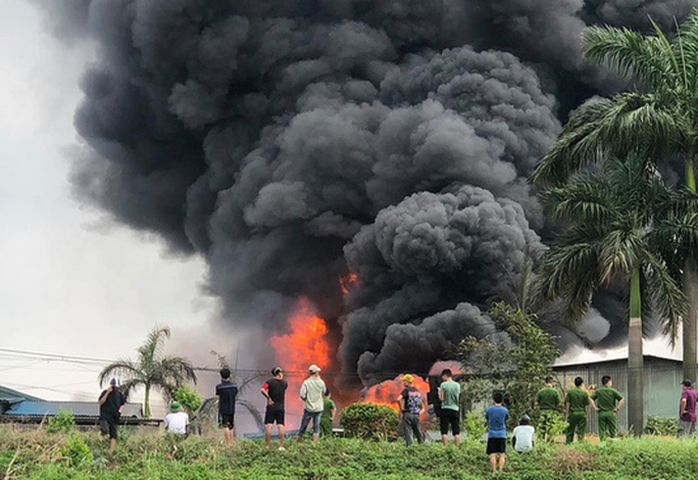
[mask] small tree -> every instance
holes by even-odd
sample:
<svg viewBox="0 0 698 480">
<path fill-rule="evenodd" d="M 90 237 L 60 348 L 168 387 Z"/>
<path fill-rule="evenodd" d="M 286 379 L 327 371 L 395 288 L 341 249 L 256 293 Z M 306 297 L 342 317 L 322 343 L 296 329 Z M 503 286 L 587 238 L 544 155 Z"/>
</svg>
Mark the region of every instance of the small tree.
<svg viewBox="0 0 698 480">
<path fill-rule="evenodd" d="M 196 390 L 192 390 L 187 384 L 181 384 L 173 393 L 172 398 L 180 403 L 189 414 L 195 414 L 203 404 L 200 394 Z"/>
<path fill-rule="evenodd" d="M 489 338 L 479 339 L 468 337 L 462 340 L 458 348 L 458 357 L 468 375 L 465 380 L 464 398 L 468 402 L 489 402 L 494 390 L 504 391 L 510 411 L 510 422 L 515 423 L 524 412 L 535 417 L 534 405 L 535 397 L 546 377 L 552 375 L 552 365 L 554 360 L 560 353 L 556 346 L 555 337 L 541 329 L 536 322 L 536 315 L 528 313 L 500 301 L 489 310 L 488 314 L 499 328 L 508 334 L 509 339 L 495 341 Z"/>
</svg>

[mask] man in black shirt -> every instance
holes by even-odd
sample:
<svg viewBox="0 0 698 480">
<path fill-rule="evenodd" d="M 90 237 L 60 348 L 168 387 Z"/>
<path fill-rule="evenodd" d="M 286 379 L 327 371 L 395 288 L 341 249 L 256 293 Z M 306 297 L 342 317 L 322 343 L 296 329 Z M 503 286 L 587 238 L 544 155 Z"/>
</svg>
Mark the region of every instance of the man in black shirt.
<svg viewBox="0 0 698 480">
<path fill-rule="evenodd" d="M 276 421 L 279 438 L 279 450 L 285 450 L 283 446 L 284 434 L 285 412 L 285 392 L 288 386 L 287 382 L 283 378 L 283 370 L 279 367 L 275 367 L 272 371 L 273 378 L 264 383 L 261 389 L 261 393 L 267 399 L 267 405 L 265 415 L 265 424 L 266 428 L 265 435 L 265 444 L 269 448 L 273 426 Z"/>
<path fill-rule="evenodd" d="M 116 379 L 110 380 L 110 387 L 102 392 L 99 397 L 98 401 L 100 408 L 100 430 L 103 436 L 109 435 L 110 441 L 110 449 L 114 448 L 116 444 L 118 436 L 118 425 L 122 409 L 125 402 L 124 396 L 118 387 Z"/>
<path fill-rule="evenodd" d="M 220 370 L 221 382 L 216 387 L 216 393 L 219 397 L 219 425 L 223 430 L 226 442 L 228 446 L 232 445 L 232 441 L 234 426 L 235 407 L 238 390 L 236 383 L 230 381 L 231 372 L 227 367 Z"/>
</svg>

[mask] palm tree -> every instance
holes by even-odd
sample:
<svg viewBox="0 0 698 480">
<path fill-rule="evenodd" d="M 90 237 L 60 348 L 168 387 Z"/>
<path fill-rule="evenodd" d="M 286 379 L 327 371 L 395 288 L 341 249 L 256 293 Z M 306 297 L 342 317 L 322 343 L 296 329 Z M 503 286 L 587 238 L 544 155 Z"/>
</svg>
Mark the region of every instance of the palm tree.
<svg viewBox="0 0 698 480">
<path fill-rule="evenodd" d="M 653 23 L 654 33 L 646 35 L 627 29 L 604 26 L 586 28 L 583 37 L 584 54 L 587 59 L 606 65 L 621 75 L 629 77 L 636 86 L 636 91 L 619 94 L 610 99 L 590 100 L 573 113 L 552 149 L 542 160 L 532 176 L 535 183 L 561 185 L 575 172 L 611 156 L 624 156 L 640 147 L 655 159 L 665 159 L 669 154 L 682 157 L 685 164 L 685 185 L 692 193 L 696 191 L 695 169 L 698 158 L 698 32 L 698 10 L 694 10 L 671 39 Z M 688 300 L 687 312 L 683 318 L 684 376 L 696 382 L 698 327 L 696 320 L 698 309 L 698 256 L 685 245 L 680 250 L 686 256 L 675 259 L 680 262 L 684 293 Z"/>
<path fill-rule="evenodd" d="M 568 221 L 570 226 L 562 232 L 543 256 L 535 286 L 535 295 L 539 300 L 550 301 L 561 300 L 564 308 L 575 319 L 579 319 L 590 307 L 592 294 L 598 289 L 620 279 L 630 286 L 629 307 L 628 398 L 629 422 L 637 436 L 641 434 L 643 425 L 643 349 L 642 345 L 643 327 L 642 317 L 648 313 L 648 308 L 665 319 L 665 327 L 670 331 L 685 312 L 685 298 L 664 259 L 663 252 L 672 250 L 665 245 L 688 232 L 698 236 L 698 218 L 693 217 L 689 220 L 675 211 L 689 203 L 698 204 L 698 198 L 694 195 L 685 200 L 682 194 L 670 191 L 663 184 L 652 164 L 639 155 L 631 155 L 624 161 L 614 159 L 607 161 L 601 172 L 578 174 L 565 186 L 550 190 L 543 195 L 543 202 L 551 218 Z"/>
<path fill-rule="evenodd" d="M 145 394 L 144 405 L 146 418 L 150 418 L 150 393 L 152 388 L 158 388 L 163 392 L 166 398 L 171 398 L 172 392 L 181 384 L 188 380 L 196 383 L 197 379 L 193 366 L 187 358 L 163 355 L 162 350 L 164 341 L 170 337 L 170 329 L 166 327 L 155 327 L 149 334 L 144 344 L 138 348 L 138 356 L 135 361 L 130 359 L 119 360 L 105 367 L 99 375 L 99 381 L 102 386 L 110 377 L 119 376 L 125 379 L 122 386 L 123 391 L 126 396 L 135 388 L 144 386 Z"/>
</svg>

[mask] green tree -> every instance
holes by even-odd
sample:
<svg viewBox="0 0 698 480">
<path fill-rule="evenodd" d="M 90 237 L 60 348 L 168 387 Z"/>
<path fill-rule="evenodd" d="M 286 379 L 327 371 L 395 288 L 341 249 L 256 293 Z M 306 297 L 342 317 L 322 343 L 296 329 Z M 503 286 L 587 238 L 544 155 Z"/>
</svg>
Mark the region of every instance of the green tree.
<svg viewBox="0 0 698 480">
<path fill-rule="evenodd" d="M 542 197 L 549 217 L 567 221 L 569 226 L 557 237 L 543 257 L 535 287 L 535 296 L 544 301 L 561 300 L 565 311 L 574 319 L 579 319 L 590 307 L 592 293 L 616 279 L 629 284 L 630 317 L 629 321 L 628 396 L 629 422 L 637 435 L 641 434 L 643 423 L 642 342 L 643 330 L 642 313 L 649 309 L 664 318 L 667 332 L 672 334 L 685 310 L 685 297 L 667 265 L 663 253 L 671 250 L 672 242 L 685 234 L 698 235 L 697 219 L 680 213 L 688 205 L 696 206 L 696 194 L 670 191 L 665 187 L 652 164 L 641 155 L 631 155 L 624 161 L 614 159 L 607 162 L 602 171 L 577 175 L 565 186 L 548 191 Z"/>
<path fill-rule="evenodd" d="M 152 388 L 158 388 L 169 399 L 178 386 L 187 381 L 197 382 L 197 378 L 193 366 L 188 359 L 176 356 L 165 356 L 162 351 L 165 340 L 170 337 L 170 329 L 166 327 L 155 327 L 149 334 L 144 344 L 138 348 L 138 356 L 136 360 L 128 359 L 119 360 L 105 367 L 99 375 L 100 386 L 114 376 L 121 376 L 124 380 L 122 388 L 126 397 L 134 388 L 143 387 L 145 392 L 144 406 L 146 419 L 150 417 L 150 394 Z"/>
<path fill-rule="evenodd" d="M 560 353 L 556 346 L 555 337 L 542 329 L 537 323 L 536 315 L 511 306 L 503 302 L 498 302 L 487 313 L 498 327 L 506 333 L 508 337 L 498 336 L 485 337 L 481 339 L 470 337 L 463 339 L 459 345 L 457 352 L 458 359 L 463 364 L 464 370 L 470 373 L 465 380 L 464 397 L 465 403 L 480 402 L 490 402 L 493 390 L 502 390 L 509 401 L 510 419 L 513 425 L 525 412 L 532 416 L 536 393 L 543 384 L 546 377 L 553 374 L 552 367 L 553 361 Z"/>
<path fill-rule="evenodd" d="M 623 157 L 641 147 L 657 160 L 679 155 L 685 162 L 685 187 L 692 192 L 696 191 L 695 171 L 698 152 L 698 29 L 698 10 L 694 10 L 671 39 L 653 23 L 654 33 L 646 35 L 627 29 L 599 26 L 586 29 L 583 36 L 584 55 L 589 60 L 606 65 L 621 75 L 631 79 L 636 91 L 621 93 L 609 99 L 594 99 L 587 102 L 573 113 L 552 149 L 542 160 L 531 177 L 534 182 L 560 185 L 579 169 L 614 156 Z M 696 382 L 698 327 L 696 319 L 698 308 L 698 257 L 694 238 L 676 246 L 674 258 L 683 277 L 683 291 L 689 303 L 683 319 L 684 376 Z M 694 210 L 685 213 L 694 214 Z"/>
</svg>

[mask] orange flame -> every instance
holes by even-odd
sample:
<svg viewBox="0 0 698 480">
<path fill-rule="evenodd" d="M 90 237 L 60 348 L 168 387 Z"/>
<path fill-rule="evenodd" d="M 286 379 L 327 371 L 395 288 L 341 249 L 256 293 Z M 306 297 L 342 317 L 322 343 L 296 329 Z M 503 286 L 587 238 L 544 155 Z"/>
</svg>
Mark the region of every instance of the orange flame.
<svg viewBox="0 0 698 480">
<path fill-rule="evenodd" d="M 279 364 L 287 373 L 288 388 L 286 398 L 287 425 L 294 426 L 300 425 L 300 418 L 303 408 L 303 403 L 299 397 L 300 386 L 305 377 L 301 372 L 306 372 L 311 364 L 317 364 L 322 370 L 330 365 L 330 346 L 325 336 L 328 330 L 325 320 L 316 315 L 307 299 L 301 298 L 294 312 L 288 321 L 288 327 L 289 333 L 271 335 L 270 344 L 276 353 Z"/>
<path fill-rule="evenodd" d="M 339 281 L 342 292 L 344 295 L 348 294 L 350 290 L 356 287 L 359 283 L 358 277 L 355 273 L 351 272 L 345 277 L 340 277 Z"/>
<path fill-rule="evenodd" d="M 395 379 L 386 381 L 363 390 L 361 394 L 362 401 L 366 403 L 372 403 L 382 405 L 386 405 L 397 411 L 399 410 L 397 400 L 404 388 L 401 379 L 403 375 L 398 375 Z M 424 396 L 429 390 L 429 385 L 427 381 L 417 375 L 413 375 L 415 380 L 413 386 L 419 390 Z M 424 403 L 426 404 L 426 398 L 423 398 Z"/>
</svg>

